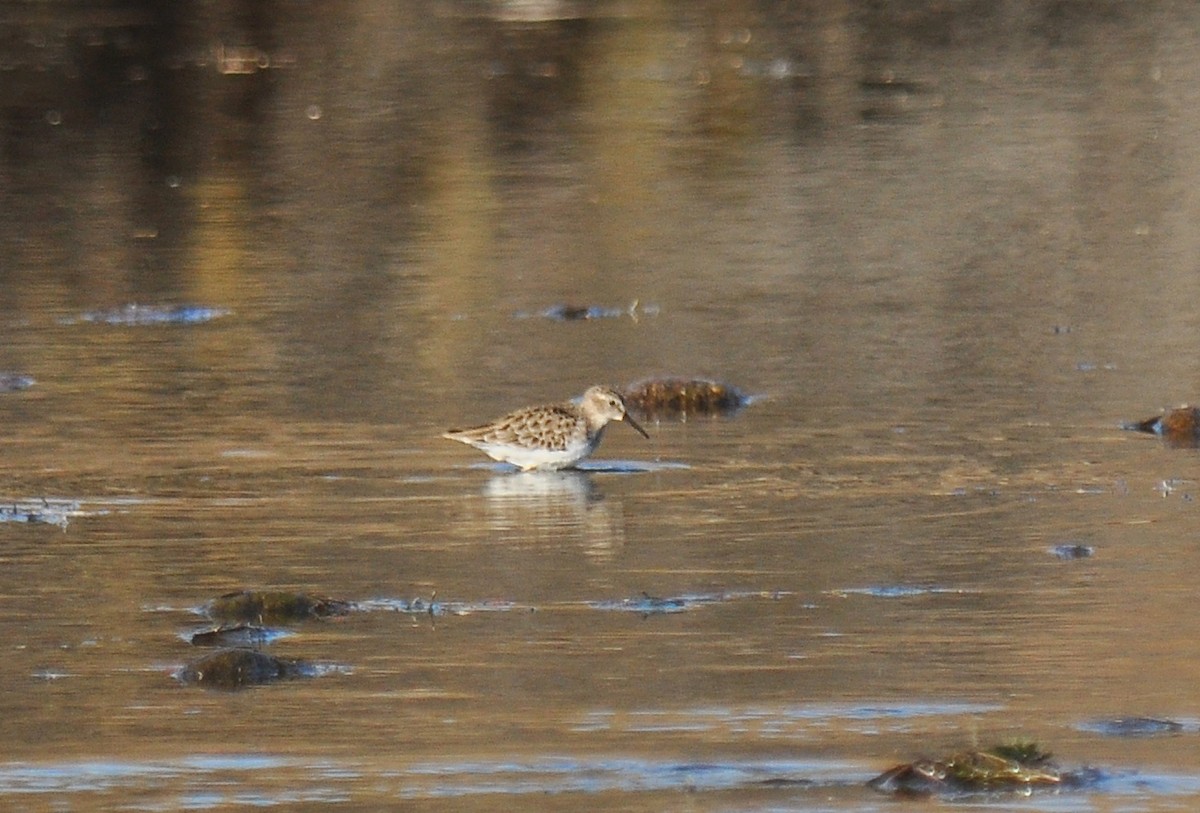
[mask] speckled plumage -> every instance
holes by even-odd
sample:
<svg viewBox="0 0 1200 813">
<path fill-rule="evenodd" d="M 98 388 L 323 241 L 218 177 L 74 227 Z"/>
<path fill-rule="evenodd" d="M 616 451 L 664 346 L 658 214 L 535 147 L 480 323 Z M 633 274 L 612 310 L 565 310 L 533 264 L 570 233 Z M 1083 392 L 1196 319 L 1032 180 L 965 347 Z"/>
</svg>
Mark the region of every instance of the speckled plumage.
<svg viewBox="0 0 1200 813">
<path fill-rule="evenodd" d="M 618 393 L 607 387 L 593 386 L 585 392 L 579 404 L 569 402 L 527 407 L 508 414 L 492 422 L 477 427 L 447 431 L 442 437 L 468 444 L 482 451 L 493 459 L 513 464 L 526 471 L 536 469 L 556 470 L 571 467 L 591 454 L 599 444 L 606 425 L 612 420 L 624 420 L 645 437 L 646 433 L 633 419 L 627 416 L 623 399 Z"/>
<path fill-rule="evenodd" d="M 1156 416 L 1137 422 L 1123 424 L 1124 428 L 1157 434 L 1169 445 L 1177 447 L 1194 448 L 1200 446 L 1200 407 L 1183 406 L 1165 412 L 1160 416 Z"/>
</svg>

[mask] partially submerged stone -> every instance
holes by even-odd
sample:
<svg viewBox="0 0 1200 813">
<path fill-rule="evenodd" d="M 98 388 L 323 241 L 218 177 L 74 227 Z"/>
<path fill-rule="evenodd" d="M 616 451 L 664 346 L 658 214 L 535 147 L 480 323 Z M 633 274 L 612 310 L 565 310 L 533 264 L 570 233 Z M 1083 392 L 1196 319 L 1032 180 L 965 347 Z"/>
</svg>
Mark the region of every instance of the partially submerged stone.
<svg viewBox="0 0 1200 813">
<path fill-rule="evenodd" d="M 212 653 L 189 664 L 175 674 L 182 683 L 226 690 L 234 690 L 290 678 L 314 676 L 315 670 L 312 665 L 302 661 L 280 658 L 257 650 L 245 648 L 228 648 Z"/>
<path fill-rule="evenodd" d="M 686 420 L 693 417 L 709 417 L 726 416 L 734 414 L 750 402 L 750 398 L 732 386 L 718 381 L 703 379 L 673 378 L 647 378 L 626 388 L 622 392 L 627 408 L 639 417 L 650 420 Z"/>
<path fill-rule="evenodd" d="M 345 615 L 353 611 L 354 605 L 350 602 L 330 598 L 278 591 L 238 591 L 223 595 L 210 602 L 205 608 L 205 613 L 219 624 L 280 624 Z"/>
<path fill-rule="evenodd" d="M 924 759 L 894 767 L 868 782 L 868 786 L 881 792 L 905 795 L 954 795 L 1001 792 L 1026 792 L 1040 788 L 1057 788 L 1066 783 L 1077 784 L 1079 775 L 1064 773 L 1050 761 L 1051 755 L 1032 742 L 997 746 L 985 751 L 967 751 L 936 760 Z"/>
<path fill-rule="evenodd" d="M 1121 428 L 1132 431 L 1139 431 L 1158 435 L 1169 445 L 1180 448 L 1193 448 L 1200 447 L 1200 407 L 1184 406 L 1164 412 L 1162 415 L 1151 417 L 1141 421 L 1123 423 Z"/>
</svg>

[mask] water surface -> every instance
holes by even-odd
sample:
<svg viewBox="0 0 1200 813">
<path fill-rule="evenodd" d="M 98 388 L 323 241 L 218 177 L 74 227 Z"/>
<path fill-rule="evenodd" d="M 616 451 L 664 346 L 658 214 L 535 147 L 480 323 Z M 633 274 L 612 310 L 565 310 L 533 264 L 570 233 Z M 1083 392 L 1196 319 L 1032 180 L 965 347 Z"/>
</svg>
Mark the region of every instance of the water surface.
<svg viewBox="0 0 1200 813">
<path fill-rule="evenodd" d="M 5 421 L 0 567 L 1 797 L 8 806 L 135 810 L 269 806 L 371 810 L 405 803 L 432 810 L 885 810 L 896 806 L 863 783 L 904 760 L 1020 737 L 1040 740 L 1066 765 L 1101 767 L 1106 781 L 1066 797 L 974 800 L 991 809 L 1178 810 L 1200 801 L 1195 595 L 1197 454 L 1117 427 L 1196 396 L 1197 79 L 1190 3 L 1050 4 L 699 4 L 369 3 L 338 11 L 287 2 L 257 7 L 98 3 L 13 10 L 1 23 L 0 370 L 33 380 L 0 395 Z M 615 424 L 587 471 L 514 475 L 437 434 L 520 407 L 657 375 L 714 377 L 756 397 L 735 417 L 651 424 L 649 442 Z M 238 589 L 289 590 L 357 602 L 357 613 L 289 625 L 266 649 L 321 666 L 314 676 L 229 692 L 181 684 L 176 670 L 206 653 L 188 643 L 206 601 Z M 1127 736 L 1106 722 L 1142 716 L 1181 723 L 1158 736 Z M 1055 556 L 1058 545 L 1090 546 L 1084 559 Z"/>
</svg>

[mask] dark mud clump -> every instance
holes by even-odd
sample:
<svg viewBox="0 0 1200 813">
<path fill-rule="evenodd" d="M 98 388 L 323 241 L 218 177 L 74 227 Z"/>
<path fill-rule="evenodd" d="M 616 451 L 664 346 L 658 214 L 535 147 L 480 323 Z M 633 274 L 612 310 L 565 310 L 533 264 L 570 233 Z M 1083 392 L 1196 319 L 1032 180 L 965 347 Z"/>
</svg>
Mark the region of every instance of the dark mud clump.
<svg viewBox="0 0 1200 813">
<path fill-rule="evenodd" d="M 735 414 L 750 402 L 750 398 L 731 385 L 706 379 L 666 378 L 653 378 L 634 383 L 621 392 L 628 409 L 640 418 L 651 420 L 685 420 L 696 417 L 721 417 Z"/>
<path fill-rule="evenodd" d="M 244 648 L 228 648 L 209 654 L 183 667 L 176 675 L 177 679 L 186 684 L 226 690 L 235 690 L 291 678 L 309 677 L 316 673 L 314 667 L 302 661 L 280 658 L 257 650 Z"/>
<path fill-rule="evenodd" d="M 205 608 L 205 613 L 218 624 L 251 624 L 255 625 L 284 624 L 346 615 L 356 609 L 353 603 L 335 599 L 286 592 L 266 591 L 239 591 L 223 595 L 210 602 Z"/>
<path fill-rule="evenodd" d="M 1167 445 L 1179 448 L 1200 448 L 1200 408 L 1184 406 L 1141 421 L 1123 423 L 1122 428 L 1131 431 L 1138 431 L 1159 435 Z"/>
<path fill-rule="evenodd" d="M 868 782 L 869 787 L 885 793 L 916 796 L 943 795 L 953 796 L 984 793 L 1013 792 L 1027 793 L 1037 789 L 1053 789 L 1065 787 L 1078 787 L 1086 783 L 1092 771 L 1063 771 L 1051 761 L 1051 755 L 1032 742 L 1019 742 L 995 747 L 985 751 L 966 751 L 937 760 L 923 759 L 894 767 Z"/>
</svg>

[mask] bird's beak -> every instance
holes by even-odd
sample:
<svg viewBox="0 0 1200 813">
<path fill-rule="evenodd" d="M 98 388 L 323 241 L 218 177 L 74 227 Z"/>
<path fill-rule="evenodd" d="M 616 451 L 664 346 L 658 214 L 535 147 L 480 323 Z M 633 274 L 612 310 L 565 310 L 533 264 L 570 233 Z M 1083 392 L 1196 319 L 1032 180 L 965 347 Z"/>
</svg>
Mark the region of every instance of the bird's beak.
<svg viewBox="0 0 1200 813">
<path fill-rule="evenodd" d="M 627 412 L 624 416 L 623 420 L 627 423 L 645 438 L 650 439 L 648 434 Z"/>
</svg>

